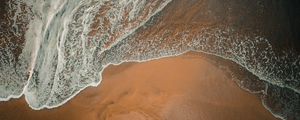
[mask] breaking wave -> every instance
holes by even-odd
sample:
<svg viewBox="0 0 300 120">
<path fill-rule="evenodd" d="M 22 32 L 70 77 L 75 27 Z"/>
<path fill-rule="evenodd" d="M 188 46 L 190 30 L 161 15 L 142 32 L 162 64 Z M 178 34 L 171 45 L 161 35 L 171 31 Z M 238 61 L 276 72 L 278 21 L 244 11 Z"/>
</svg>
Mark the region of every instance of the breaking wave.
<svg viewBox="0 0 300 120">
<path fill-rule="evenodd" d="M 265 104 L 272 107 L 271 103 L 269 103 L 267 97 L 275 98 L 280 102 L 284 109 L 279 111 L 269 110 L 280 117 L 285 118 L 292 115 L 296 116 L 300 106 L 300 57 L 291 53 L 280 54 L 276 53 L 274 49 L 267 39 L 254 33 L 242 34 L 232 28 L 225 26 L 204 27 L 194 30 L 187 28 L 180 29 L 180 32 L 175 31 L 173 27 L 168 27 L 156 34 L 145 35 L 144 31 L 146 31 L 158 23 L 161 12 L 172 0 L 154 0 L 150 2 L 146 0 L 133 0 L 123 1 L 101 0 L 47 0 L 43 1 L 27 0 L 16 0 L 7 2 L 9 13 L 7 16 L 10 23 L 1 23 L 1 26 L 6 26 L 8 30 L 1 30 L 1 43 L 0 56 L 0 100 L 5 101 L 25 95 L 26 100 L 31 108 L 38 110 L 44 108 L 53 108 L 62 105 L 86 87 L 91 86 L 97 86 L 101 81 L 101 74 L 104 68 L 110 64 L 119 64 L 123 62 L 134 61 L 145 61 L 162 57 L 179 55 L 188 51 L 195 51 L 215 55 L 235 62 L 269 85 L 266 89 Z M 16 50 L 22 51 L 16 57 Z M 23 41 L 15 42 L 19 39 L 24 39 L 24 43 Z M 285 99 L 287 94 L 289 100 Z M 18 36 L 13 38 L 9 36 Z M 291 105 L 295 107 L 287 107 Z"/>
</svg>

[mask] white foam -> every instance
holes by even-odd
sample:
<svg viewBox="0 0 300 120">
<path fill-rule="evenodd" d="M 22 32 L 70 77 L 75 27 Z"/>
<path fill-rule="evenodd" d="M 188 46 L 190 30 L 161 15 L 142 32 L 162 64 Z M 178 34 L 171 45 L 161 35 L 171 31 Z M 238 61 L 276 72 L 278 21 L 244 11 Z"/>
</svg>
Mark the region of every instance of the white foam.
<svg viewBox="0 0 300 120">
<path fill-rule="evenodd" d="M 158 8 L 149 8 L 151 12 L 142 14 L 146 19 L 139 19 L 139 14 L 149 3 L 145 0 L 113 1 L 103 0 L 98 1 L 90 0 L 91 1 L 77 0 L 73 1 L 65 0 L 37 1 L 32 0 L 24 2 L 31 8 L 34 19 L 30 21 L 26 35 L 26 43 L 21 55 L 23 67 L 29 72 L 28 81 L 22 81 L 23 85 L 16 88 L 24 90 L 17 94 L 9 90 L 3 93 L 8 95 L 1 95 L 0 100 L 5 102 L 11 98 L 17 98 L 24 94 L 27 102 L 31 108 L 37 110 L 45 108 L 55 108 L 65 103 L 76 95 L 82 90 L 89 86 L 97 86 L 101 83 L 103 70 L 110 64 L 120 64 L 124 62 L 142 62 L 160 58 L 179 55 L 189 51 L 204 52 L 202 53 L 210 54 L 233 61 L 246 69 L 261 79 L 267 82 L 280 87 L 285 87 L 299 93 L 299 88 L 296 87 L 300 78 L 299 65 L 300 67 L 299 56 L 294 56 L 289 53 L 283 56 L 279 56 L 275 54 L 271 45 L 268 40 L 263 37 L 254 34 L 248 35 L 241 35 L 236 33 L 234 29 L 224 26 L 198 29 L 198 33 L 192 33 L 188 30 L 184 30 L 180 33 L 174 33 L 171 27 L 158 35 L 149 36 L 143 40 L 139 40 L 138 32 L 145 29 L 140 26 L 146 26 L 148 22 L 152 22 L 151 19 L 154 16 L 169 4 L 172 0 L 166 0 L 161 3 Z M 129 25 L 124 27 L 122 23 L 123 18 L 122 14 L 129 6 L 133 7 L 129 13 Z M 95 36 L 87 36 L 92 31 L 91 26 L 94 19 L 99 19 L 98 32 Z M 95 18 L 101 7 L 107 7 L 107 3 L 110 3 L 111 7 L 105 15 L 99 18 Z M 169 39 L 174 39 L 173 44 L 169 44 L 167 40 L 163 39 L 160 35 L 164 35 Z M 107 28 L 104 26 L 105 16 L 108 20 L 111 27 Z M 114 39 L 107 38 L 107 36 L 119 33 L 118 37 Z M 14 84 L 0 85 L 0 89 L 3 86 L 13 86 Z M 291 69 L 292 73 L 287 72 L 286 69 Z M 287 81 L 296 84 L 286 84 Z M 8 70 L 14 69 L 9 65 Z M 1 80 L 7 76 L 0 76 Z"/>
</svg>

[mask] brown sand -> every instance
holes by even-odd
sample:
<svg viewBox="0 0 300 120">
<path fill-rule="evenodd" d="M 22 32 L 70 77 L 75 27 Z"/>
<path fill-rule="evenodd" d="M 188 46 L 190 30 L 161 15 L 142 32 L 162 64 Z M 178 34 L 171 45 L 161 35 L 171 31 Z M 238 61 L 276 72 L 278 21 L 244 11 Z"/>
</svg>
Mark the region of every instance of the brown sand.
<svg viewBox="0 0 300 120">
<path fill-rule="evenodd" d="M 0 120 L 37 120 L 41 119 L 46 120 L 103 120 L 107 119 L 112 120 L 276 120 L 262 105 L 260 101 L 256 96 L 241 89 L 221 70 L 206 60 L 203 56 L 187 56 L 186 54 L 181 56 L 165 58 L 139 63 L 126 63 L 116 66 L 110 66 L 105 69 L 101 85 L 97 87 L 91 87 L 83 91 L 69 102 L 58 108 L 47 110 L 35 111 L 30 109 L 23 99 L 8 101 L 10 102 L 0 102 Z"/>
</svg>

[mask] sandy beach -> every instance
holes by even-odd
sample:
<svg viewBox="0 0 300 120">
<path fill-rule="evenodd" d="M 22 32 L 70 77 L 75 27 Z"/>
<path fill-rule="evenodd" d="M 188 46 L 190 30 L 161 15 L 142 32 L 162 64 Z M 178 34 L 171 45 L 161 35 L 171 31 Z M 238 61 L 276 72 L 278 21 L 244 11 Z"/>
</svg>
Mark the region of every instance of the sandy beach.
<svg viewBox="0 0 300 120">
<path fill-rule="evenodd" d="M 227 73 L 216 66 L 207 61 L 203 56 L 186 54 L 175 57 L 170 57 L 138 63 L 125 63 L 116 66 L 111 65 L 104 70 L 102 83 L 97 87 L 91 87 L 86 89 L 80 93 L 74 98 L 64 105 L 54 109 L 36 111 L 29 108 L 23 97 L 20 99 L 15 99 L 8 102 L 0 102 L 0 120 L 37 120 L 41 119 L 46 120 L 242 120 L 275 120 L 271 113 L 263 107 L 258 97 L 239 88 Z"/>
</svg>

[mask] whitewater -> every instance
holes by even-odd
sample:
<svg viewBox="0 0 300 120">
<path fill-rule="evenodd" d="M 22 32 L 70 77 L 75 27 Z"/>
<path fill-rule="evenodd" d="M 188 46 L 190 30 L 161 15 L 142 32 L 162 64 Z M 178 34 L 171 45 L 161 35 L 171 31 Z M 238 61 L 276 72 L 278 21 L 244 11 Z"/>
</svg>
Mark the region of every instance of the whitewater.
<svg viewBox="0 0 300 120">
<path fill-rule="evenodd" d="M 9 48 L 15 45 L 2 48 L 0 52 L 0 101 L 7 101 L 13 98 L 19 98 L 24 95 L 27 103 L 33 109 L 38 110 L 46 108 L 54 108 L 62 105 L 89 86 L 97 86 L 101 83 L 103 70 L 110 64 L 120 64 L 124 62 L 141 62 L 166 57 L 179 55 L 191 51 L 201 52 L 217 56 L 233 61 L 263 81 L 267 83 L 269 91 L 292 94 L 290 96 L 294 101 L 287 103 L 283 103 L 288 106 L 293 105 L 297 106 L 293 108 L 288 108 L 279 113 L 274 113 L 275 116 L 285 119 L 285 115 L 289 112 L 299 108 L 300 95 L 300 56 L 287 52 L 283 54 L 277 54 L 272 46 L 265 37 L 254 34 L 240 34 L 233 28 L 226 26 L 208 27 L 204 27 L 192 33 L 189 29 L 185 29 L 179 33 L 170 28 L 157 35 L 147 37 L 143 38 L 139 33 L 145 30 L 149 27 L 155 24 L 161 12 L 172 0 L 98 0 L 15 0 L 9 2 L 10 10 L 11 14 L 9 18 L 14 34 L 21 36 L 19 32 L 23 29 L 18 27 L 18 23 L 26 23 L 26 27 L 24 35 L 25 42 L 21 53 L 18 57 L 18 61 L 14 60 L 13 51 Z M 12 38 L 6 37 L 0 39 L 4 41 L 8 41 Z M 168 38 L 173 40 L 171 44 Z"/>
</svg>

